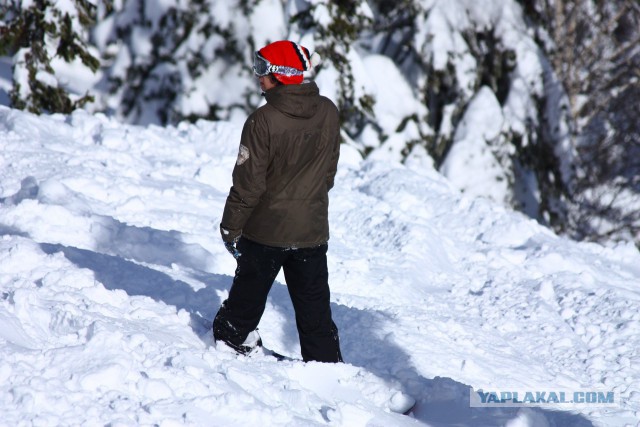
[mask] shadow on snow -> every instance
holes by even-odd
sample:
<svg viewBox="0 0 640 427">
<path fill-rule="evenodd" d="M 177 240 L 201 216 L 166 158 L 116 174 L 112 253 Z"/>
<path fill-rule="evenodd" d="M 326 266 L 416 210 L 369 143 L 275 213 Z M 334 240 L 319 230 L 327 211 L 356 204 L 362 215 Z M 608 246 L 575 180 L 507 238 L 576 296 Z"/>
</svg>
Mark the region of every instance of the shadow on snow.
<svg viewBox="0 0 640 427">
<path fill-rule="evenodd" d="M 49 254 L 61 252 L 78 267 L 90 269 L 107 289 L 122 289 L 130 295 L 143 295 L 187 311 L 191 316 L 191 324 L 196 334 L 205 342 L 210 342 L 211 321 L 221 302 L 220 295 L 228 290 L 232 282 L 231 276 L 206 273 L 205 267 L 211 254 L 198 245 L 184 243 L 179 232 L 158 230 L 127 225 L 112 218 L 99 217 L 103 228 L 98 248 L 99 252 L 47 243 L 41 243 L 42 250 Z M 417 403 L 412 415 L 417 420 L 435 427 L 454 426 L 466 427 L 489 426 L 501 426 L 520 415 L 527 418 L 529 425 L 547 425 L 551 427 L 582 427 L 593 426 L 592 422 L 577 414 L 534 408 L 471 408 L 469 404 L 470 386 L 448 378 L 425 378 L 413 367 L 409 349 L 400 348 L 392 340 L 376 335 L 390 319 L 383 311 L 358 309 L 333 303 L 332 308 L 334 319 L 339 328 L 343 353 L 346 362 L 365 369 L 392 385 L 400 383 L 404 391 L 416 399 Z M 298 341 L 293 309 L 285 286 L 275 283 L 270 294 L 269 302 L 284 318 L 282 344 L 289 348 L 297 346 Z M 180 272 L 204 286 L 198 289 L 182 280 L 177 280 L 149 265 L 169 266 L 176 264 L 189 269 Z"/>
<path fill-rule="evenodd" d="M 341 349 L 346 363 L 363 368 L 387 382 L 391 386 L 400 384 L 403 391 L 415 398 L 417 402 L 412 414 L 415 419 L 434 427 L 447 427 L 454 426 L 463 427 L 504 426 L 508 421 L 520 416 L 527 419 L 527 425 L 557 427 L 592 427 L 593 423 L 580 415 L 568 412 L 552 411 L 540 408 L 481 408 L 469 407 L 471 386 L 456 381 L 450 378 L 425 378 L 411 363 L 410 349 L 404 349 L 395 344 L 392 338 L 381 336 L 375 331 L 388 330 L 385 325 L 393 321 L 385 312 L 377 310 L 364 310 L 333 303 L 332 308 L 333 317 L 340 330 Z M 270 302 L 286 317 L 285 333 L 289 341 L 297 343 L 294 312 L 285 287 L 275 284 L 270 295 Z"/>
</svg>

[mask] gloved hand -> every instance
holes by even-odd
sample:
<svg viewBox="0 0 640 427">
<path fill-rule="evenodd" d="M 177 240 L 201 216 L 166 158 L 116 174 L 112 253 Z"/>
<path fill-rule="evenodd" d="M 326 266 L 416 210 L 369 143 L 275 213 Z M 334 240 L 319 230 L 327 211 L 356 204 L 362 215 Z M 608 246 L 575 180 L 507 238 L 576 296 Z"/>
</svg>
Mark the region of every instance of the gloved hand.
<svg viewBox="0 0 640 427">
<path fill-rule="evenodd" d="M 235 242 L 225 242 L 224 245 L 228 252 L 236 259 L 238 259 L 241 255 L 241 254 L 238 250 Z"/>
<path fill-rule="evenodd" d="M 235 234 L 220 225 L 220 230 L 222 238 L 224 242 L 225 247 L 230 254 L 237 260 L 241 255 L 236 246 L 237 243 L 240 237 L 240 233 Z"/>
</svg>

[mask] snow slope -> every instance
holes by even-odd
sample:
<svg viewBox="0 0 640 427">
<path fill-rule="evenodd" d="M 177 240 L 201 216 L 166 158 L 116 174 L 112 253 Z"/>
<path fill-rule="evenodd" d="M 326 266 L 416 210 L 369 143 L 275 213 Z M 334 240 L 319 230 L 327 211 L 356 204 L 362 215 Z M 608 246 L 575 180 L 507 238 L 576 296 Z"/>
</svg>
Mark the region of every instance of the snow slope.
<svg viewBox="0 0 640 427">
<path fill-rule="evenodd" d="M 633 246 L 606 247 L 562 239 L 530 220 L 484 199 L 464 197 L 426 162 L 405 166 L 382 160 L 362 161 L 345 146 L 335 186 L 331 193 L 330 276 L 334 317 L 340 329 L 345 365 L 328 365 L 296 361 L 299 350 L 292 309 L 281 275 L 274 286 L 260 329 L 265 345 L 294 359 L 280 362 L 268 356 L 239 357 L 211 343 L 210 323 L 231 282 L 235 263 L 220 242 L 217 230 L 236 154 L 240 128 L 228 122 L 205 122 L 173 128 L 125 126 L 103 116 L 83 113 L 39 117 L 0 106 L 0 425 L 185 425 L 496 426 L 636 426 L 640 417 L 640 255 Z M 615 392 L 616 406 L 551 404 L 541 407 L 469 408 L 470 387 L 497 390 L 606 390 Z M 418 403 L 409 417 L 392 411 L 411 395 Z"/>
</svg>

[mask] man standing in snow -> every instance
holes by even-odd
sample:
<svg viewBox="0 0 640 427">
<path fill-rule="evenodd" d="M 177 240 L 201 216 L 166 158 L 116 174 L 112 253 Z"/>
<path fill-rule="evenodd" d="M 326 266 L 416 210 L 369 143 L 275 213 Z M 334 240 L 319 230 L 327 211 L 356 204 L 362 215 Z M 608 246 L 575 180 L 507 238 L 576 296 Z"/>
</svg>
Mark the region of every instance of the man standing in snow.
<svg viewBox="0 0 640 427">
<path fill-rule="evenodd" d="M 237 161 L 233 171 L 233 184 L 226 202 L 220 227 L 222 238 L 228 250 L 237 259 L 237 267 L 228 299 L 223 302 L 213 322 L 214 339 L 225 343 L 239 353 L 246 354 L 262 344 L 256 329 L 265 309 L 268 294 L 277 275 L 282 267 L 295 312 L 302 356 L 305 361 L 342 362 L 337 328 L 332 319 L 326 254 L 329 236 L 328 215 L 328 193 L 334 183 L 339 153 L 339 119 L 337 107 L 327 98 L 319 95 L 319 89 L 314 82 L 303 82 L 303 73 L 319 63 L 317 54 L 310 55 L 305 47 L 290 41 L 278 41 L 261 48 L 254 56 L 254 69 L 267 103 L 249 116 L 243 128 Z"/>
</svg>

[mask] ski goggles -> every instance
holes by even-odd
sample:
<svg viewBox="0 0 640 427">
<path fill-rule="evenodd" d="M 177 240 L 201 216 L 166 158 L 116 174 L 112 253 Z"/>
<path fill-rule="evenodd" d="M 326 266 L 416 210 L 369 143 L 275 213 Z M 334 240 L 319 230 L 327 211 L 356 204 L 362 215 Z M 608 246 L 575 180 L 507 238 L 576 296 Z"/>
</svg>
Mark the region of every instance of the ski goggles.
<svg viewBox="0 0 640 427">
<path fill-rule="evenodd" d="M 254 62 L 253 69 L 255 76 L 262 77 L 272 73 L 277 74 L 288 76 L 292 76 L 303 75 L 303 71 L 297 69 L 292 67 L 279 65 L 274 65 L 270 63 L 267 59 L 260 55 L 260 53 L 256 51 L 254 55 Z"/>
</svg>

